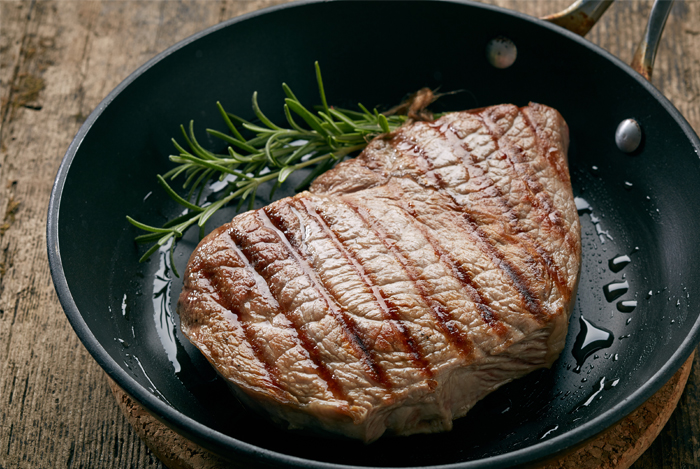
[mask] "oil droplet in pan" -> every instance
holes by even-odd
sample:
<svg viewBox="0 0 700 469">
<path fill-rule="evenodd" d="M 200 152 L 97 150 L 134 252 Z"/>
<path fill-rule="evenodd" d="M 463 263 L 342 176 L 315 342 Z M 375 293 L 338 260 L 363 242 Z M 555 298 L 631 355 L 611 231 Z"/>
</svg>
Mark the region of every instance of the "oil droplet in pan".
<svg viewBox="0 0 700 469">
<path fill-rule="evenodd" d="M 158 271 L 155 274 L 153 280 L 153 306 L 155 314 L 154 319 L 156 331 L 163 347 L 169 360 L 173 365 L 175 373 L 181 372 L 181 366 L 177 357 L 178 345 L 178 340 L 176 336 L 176 329 L 173 314 L 170 308 L 171 291 L 172 281 L 170 274 L 171 270 L 169 253 L 170 247 L 170 242 L 168 244 L 160 248 L 160 262 Z"/>
<path fill-rule="evenodd" d="M 637 301 L 635 300 L 628 300 L 624 301 L 621 301 L 617 303 L 617 307 L 618 311 L 625 313 L 631 313 L 637 306 Z"/>
<path fill-rule="evenodd" d="M 615 273 L 619 272 L 631 262 L 630 256 L 625 255 L 621 255 L 609 260 L 608 264 L 611 271 Z"/>
<path fill-rule="evenodd" d="M 559 426 L 558 424 L 555 425 L 550 427 L 540 433 L 539 438 L 540 440 L 544 439 L 554 432 L 554 431 L 558 430 Z"/>
<path fill-rule="evenodd" d="M 607 382 L 605 377 L 602 377 L 590 395 L 583 400 L 568 413 L 572 414 L 584 407 L 589 407 L 596 399 L 600 399 L 602 396 L 600 395 L 603 391 L 612 389 L 618 385 L 621 379 L 608 380 Z"/>
<path fill-rule="evenodd" d="M 121 307 L 122 315 L 125 319 L 127 322 L 129 319 L 129 314 L 130 310 L 129 306 L 127 302 L 127 297 L 126 293 L 125 293 L 122 300 Z"/>
<path fill-rule="evenodd" d="M 626 293 L 630 288 L 628 283 L 626 280 L 621 282 L 613 282 L 604 286 L 603 288 L 605 296 L 608 302 L 612 302 L 620 297 Z"/>
<path fill-rule="evenodd" d="M 601 224 L 601 220 L 593 214 L 593 210 L 589 202 L 579 196 L 574 199 L 578 214 L 581 216 L 586 213 L 589 214 L 590 220 L 594 225 L 597 233 L 599 237 L 601 244 L 605 244 L 606 238 L 613 241 L 613 238 L 608 231 L 603 229 Z"/>
<path fill-rule="evenodd" d="M 581 368 L 587 357 L 596 352 L 612 345 L 614 338 L 613 334 L 609 330 L 596 326 L 582 316 L 579 319 L 581 329 L 577 336 L 572 350 L 572 354 L 577 361 L 577 365 L 573 372 L 580 373 Z"/>
<path fill-rule="evenodd" d="M 584 199 L 576 196 L 575 201 L 576 207 L 579 215 L 581 215 L 585 213 L 592 213 L 592 208 L 590 204 Z"/>
</svg>

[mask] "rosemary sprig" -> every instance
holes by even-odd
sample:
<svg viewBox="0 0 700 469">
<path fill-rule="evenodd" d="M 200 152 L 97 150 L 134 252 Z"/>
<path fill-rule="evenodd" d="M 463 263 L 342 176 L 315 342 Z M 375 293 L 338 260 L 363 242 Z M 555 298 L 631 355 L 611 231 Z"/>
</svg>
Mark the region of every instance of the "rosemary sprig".
<svg viewBox="0 0 700 469">
<path fill-rule="evenodd" d="M 203 237 L 205 224 L 217 210 L 237 200 L 240 208 L 247 198 L 249 211 L 253 206 L 256 192 L 262 184 L 275 180 L 270 196 L 298 169 L 316 166 L 298 189 L 305 187 L 317 176 L 330 168 L 347 156 L 364 148 L 374 136 L 393 131 L 404 123 L 408 117 L 397 115 L 386 116 L 375 111 L 371 112 L 359 103 L 360 112 L 330 107 L 327 102 L 319 65 L 315 63 L 316 77 L 322 104 L 315 113 L 305 107 L 286 84 L 282 84 L 285 95 L 284 112 L 289 128 L 280 127 L 267 118 L 258 105 L 256 91 L 252 98 L 252 108 L 259 124 L 253 123 L 225 111 L 222 105 L 217 102 L 218 109 L 229 133 L 207 128 L 207 133 L 221 140 L 227 145 L 225 154 L 217 154 L 201 146 L 194 135 L 194 124 L 191 120 L 188 130 L 181 126 L 182 136 L 186 144 L 182 146 L 174 138 L 172 142 L 178 152 L 169 159 L 178 165 L 163 175 L 157 175 L 157 181 L 170 197 L 185 209 L 184 214 L 167 222 L 160 228 L 147 225 L 127 216 L 129 223 L 148 233 L 135 237 L 138 243 L 154 243 L 139 260 L 143 262 L 164 245 L 183 236 L 184 232 L 196 224 Z M 215 202 L 203 201 L 203 194 L 213 181 L 228 181 L 226 188 L 217 193 Z M 167 182 L 179 177 L 184 177 L 183 188 L 188 191 L 186 196 L 179 195 Z M 253 134 L 252 138 L 246 139 L 242 133 Z M 171 242 L 171 255 L 176 242 Z M 237 125 L 246 130 L 241 132 Z"/>
</svg>

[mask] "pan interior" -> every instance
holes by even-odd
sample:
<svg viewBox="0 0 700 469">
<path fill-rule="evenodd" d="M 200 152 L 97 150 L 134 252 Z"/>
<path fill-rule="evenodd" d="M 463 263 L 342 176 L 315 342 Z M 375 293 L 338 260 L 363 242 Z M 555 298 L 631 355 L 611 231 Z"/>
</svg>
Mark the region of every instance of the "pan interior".
<svg viewBox="0 0 700 469">
<path fill-rule="evenodd" d="M 691 208 L 700 205 L 700 167 L 695 136 L 689 139 L 678 120 L 652 92 L 591 47 L 516 15 L 465 3 L 411 2 L 398 8 L 393 2 L 305 4 L 278 9 L 221 27 L 167 53 L 135 76 L 98 115 L 73 153 L 56 216 L 62 268 L 74 302 L 83 321 L 110 358 L 102 366 L 121 368 L 131 378 L 118 383 L 133 395 L 144 389 L 185 417 L 193 419 L 222 434 L 268 450 L 313 461 L 362 466 L 425 466 L 464 462 L 475 466 L 489 458 L 557 440 L 551 451 L 561 451 L 622 418 L 620 404 L 652 380 L 660 388 L 659 373 L 699 320 L 694 300 L 700 292 L 697 269 L 700 253 L 692 238 L 699 228 Z M 138 232 L 124 221 L 127 214 L 156 227 L 180 211 L 158 188 L 154 176 L 169 170 L 170 138 L 179 135 L 179 125 L 194 119 L 199 141 L 212 150 L 222 150 L 202 129 L 224 129 L 214 104 L 218 99 L 231 111 L 250 119 L 250 96 L 257 90 L 261 107 L 272 119 L 283 123 L 281 82 L 287 82 L 304 103 L 318 104 L 312 63 L 321 63 L 329 103 L 352 108 L 357 102 L 386 109 L 423 85 L 443 91 L 464 90 L 437 102 L 434 111 L 470 109 L 494 104 L 539 102 L 560 110 L 571 130 L 570 164 L 574 191 L 581 208 L 583 259 L 579 291 L 565 350 L 551 370 L 541 370 L 501 388 L 479 403 L 450 433 L 383 439 L 371 445 L 306 436 L 273 428 L 239 406 L 205 360 L 180 333 L 174 307 L 183 282 L 172 274 L 169 256 L 161 252 L 142 265 L 137 262 L 143 250 L 132 241 Z M 614 133 L 618 122 L 634 116 L 644 128 L 644 143 L 636 155 L 624 155 L 615 148 Z M 585 323 L 610 333 L 613 341 L 578 364 L 574 354 L 576 338 Z M 502 70 L 489 66 L 483 50 L 490 39 L 504 35 L 518 46 L 518 58 L 512 67 Z M 219 438 L 214 443 L 182 421 L 169 422 L 219 451 L 240 451 L 234 440 Z M 194 229 L 176 246 L 174 266 L 181 273 L 199 238 Z M 604 292 L 605 285 L 627 282 L 626 293 L 609 301 Z M 225 209 L 206 226 L 210 230 L 234 216 L 233 209 Z M 626 254 L 631 262 L 617 272 L 608 262 Z M 620 301 L 637 301 L 633 312 L 622 312 L 616 306 Z M 349 30 L 339 32 L 335 18 L 342 18 Z M 575 431 L 593 421 L 587 434 Z M 256 208 L 270 202 L 260 195 Z M 276 198 L 293 194 L 289 190 L 276 193 Z"/>
</svg>

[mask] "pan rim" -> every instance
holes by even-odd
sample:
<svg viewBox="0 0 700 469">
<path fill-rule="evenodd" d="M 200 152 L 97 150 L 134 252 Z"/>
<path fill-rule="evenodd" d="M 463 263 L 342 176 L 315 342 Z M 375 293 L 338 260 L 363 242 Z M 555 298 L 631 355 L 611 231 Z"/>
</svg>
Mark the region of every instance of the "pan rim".
<svg viewBox="0 0 700 469">
<path fill-rule="evenodd" d="M 85 137 L 105 110 L 125 89 L 157 63 L 198 39 L 256 17 L 291 8 L 299 8 L 326 3 L 326 0 L 304 0 L 270 7 L 239 16 L 205 29 L 171 46 L 139 67 L 110 92 L 87 118 L 70 144 L 57 171 L 50 197 L 47 218 L 47 247 L 50 269 L 55 289 L 69 322 L 85 347 L 109 377 L 158 419 L 177 432 L 209 449 L 232 456 L 245 455 L 258 461 L 281 463 L 291 467 L 301 467 L 323 469 L 372 469 L 372 466 L 359 466 L 322 462 L 285 454 L 247 443 L 212 429 L 185 415 L 156 397 L 123 370 L 95 337 L 80 312 L 71 293 L 62 263 L 59 239 L 59 214 L 64 186 L 73 161 Z M 515 451 L 482 459 L 441 465 L 423 466 L 419 468 L 456 469 L 500 467 L 504 464 L 521 464 L 542 460 L 567 450 L 591 438 L 632 412 L 662 387 L 693 351 L 700 335 L 700 318 L 698 318 L 669 360 L 642 386 L 604 413 L 566 433 Z M 489 10 L 535 24 L 539 27 L 548 29 L 587 48 L 619 68 L 648 91 L 681 128 L 698 153 L 700 149 L 700 140 L 688 122 L 665 96 L 649 82 L 614 55 L 585 39 L 560 27 L 518 12 L 467 0 L 440 0 L 444 3 L 451 3 Z"/>
</svg>

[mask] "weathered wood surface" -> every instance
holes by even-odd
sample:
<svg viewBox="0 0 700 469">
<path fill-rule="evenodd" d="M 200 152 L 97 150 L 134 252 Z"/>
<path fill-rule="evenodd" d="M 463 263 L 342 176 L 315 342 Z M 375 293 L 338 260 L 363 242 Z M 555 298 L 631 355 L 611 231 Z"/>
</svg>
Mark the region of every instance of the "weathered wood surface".
<svg viewBox="0 0 700 469">
<path fill-rule="evenodd" d="M 132 0 L 0 0 L 0 468 L 160 468 L 165 467 L 146 448 L 121 413 L 109 389 L 105 375 L 81 345 L 64 316 L 52 286 L 46 253 L 45 220 L 52 182 L 64 152 L 86 116 L 111 89 L 146 60 L 185 37 L 228 18 L 285 0 Z M 678 108 L 696 130 L 700 132 L 700 2 L 690 1 L 675 4 L 661 44 L 653 82 Z M 678 408 L 650 449 L 633 465 L 636 469 L 657 467 L 680 468 L 700 467 L 700 354 L 696 354 L 695 364 Z M 587 37 L 629 63 L 644 24 L 651 1 L 618 1 Z M 562 9 L 569 1 L 497 1 L 499 5 L 539 16 Z"/>
</svg>

